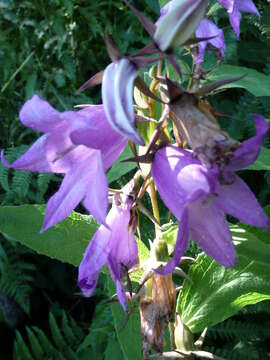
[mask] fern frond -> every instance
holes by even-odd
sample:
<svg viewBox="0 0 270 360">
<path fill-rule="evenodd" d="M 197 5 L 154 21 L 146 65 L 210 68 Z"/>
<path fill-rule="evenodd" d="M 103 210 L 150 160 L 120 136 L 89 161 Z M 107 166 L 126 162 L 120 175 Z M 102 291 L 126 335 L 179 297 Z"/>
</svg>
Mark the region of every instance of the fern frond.
<svg viewBox="0 0 270 360">
<path fill-rule="evenodd" d="M 12 244 L 8 241 L 2 238 L 0 238 L 1 249 L 0 254 L 0 291 L 8 297 L 12 299 L 28 314 L 30 309 L 30 295 L 32 291 L 32 287 L 35 278 L 36 268 L 33 264 L 26 261 L 22 259 L 21 254 L 18 246 Z"/>
<path fill-rule="evenodd" d="M 34 360 L 46 359 L 69 360 L 76 360 L 80 358 L 78 355 L 79 353 L 78 347 L 85 337 L 85 333 L 83 331 L 79 339 L 73 332 L 74 324 L 78 327 L 75 321 L 71 317 L 67 317 L 66 313 L 63 310 L 62 315 L 62 321 L 57 322 L 53 314 L 49 313 L 50 338 L 48 338 L 44 331 L 36 327 L 26 327 L 27 338 L 24 340 L 19 332 L 16 333 L 16 339 L 14 344 L 13 357 L 14 360 L 21 360 L 25 359 Z"/>
<path fill-rule="evenodd" d="M 251 322 L 237 321 L 239 320 L 228 319 L 227 321 L 223 322 L 217 326 L 209 328 L 209 336 L 215 340 L 217 339 L 230 340 L 236 339 L 237 340 L 245 340 L 250 339 L 248 340 L 264 339 L 270 336 L 270 329 L 265 328 L 265 322 L 261 327 L 261 325 L 252 321 Z"/>
</svg>

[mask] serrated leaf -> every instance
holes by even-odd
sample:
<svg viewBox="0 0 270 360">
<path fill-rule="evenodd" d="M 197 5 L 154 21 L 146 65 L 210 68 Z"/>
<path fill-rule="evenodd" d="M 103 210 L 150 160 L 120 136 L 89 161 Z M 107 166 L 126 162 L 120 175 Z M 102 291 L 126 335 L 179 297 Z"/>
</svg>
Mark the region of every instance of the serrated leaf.
<svg viewBox="0 0 270 360">
<path fill-rule="evenodd" d="M 31 329 L 27 327 L 26 329 L 28 336 L 32 352 L 36 358 L 42 358 L 44 354 L 43 351 L 43 350 L 38 340 Z"/>
<path fill-rule="evenodd" d="M 127 314 L 123 311 L 122 307 L 118 303 L 114 303 L 116 304 L 111 305 L 114 321 L 117 336 L 123 352 L 127 360 L 141 360 L 141 353 L 142 343 L 140 333 L 140 319 L 138 307 L 136 303 L 131 305 L 132 307 L 131 313 L 125 327 L 123 327 Z M 115 293 L 115 288 L 112 281 L 108 276 L 108 289 L 111 296 Z"/>
<path fill-rule="evenodd" d="M 212 71 L 209 75 L 208 80 L 212 81 L 223 80 L 234 76 L 247 75 L 242 79 L 237 81 L 223 86 L 220 88 L 243 88 L 247 90 L 255 96 L 259 97 L 262 96 L 270 96 L 270 80 L 269 76 L 265 75 L 264 74 L 252 69 L 244 67 L 228 65 L 221 65 L 216 69 Z"/>
<path fill-rule="evenodd" d="M 234 242 L 236 246 L 238 258 L 238 264 L 230 268 L 226 268 L 220 265 L 203 253 L 199 255 L 195 263 L 191 268 L 188 274 L 192 281 L 192 285 L 187 281 L 185 281 L 183 290 L 179 296 L 177 304 L 177 310 L 181 315 L 183 322 L 195 333 L 202 331 L 205 327 L 212 326 L 221 322 L 235 314 L 241 309 L 247 305 L 254 304 L 264 300 L 270 299 L 270 246 L 240 226 L 236 225 L 231 228 Z"/>
<path fill-rule="evenodd" d="M 42 225 L 45 211 L 45 206 L 33 205 L 23 205 L 21 206 L 6 206 L 0 207 L 0 232 L 10 238 L 17 241 L 39 253 L 50 257 L 73 265 L 78 266 L 81 260 L 85 249 L 98 227 L 98 225 L 91 216 L 84 215 L 74 212 L 66 219 L 41 235 L 40 230 Z"/>
<path fill-rule="evenodd" d="M 122 350 L 127 360 L 141 360 L 141 352 L 142 344 L 140 332 L 140 319 L 138 307 L 136 303 L 131 303 L 131 314 L 125 326 L 123 327 L 124 322 L 127 314 L 123 311 L 122 307 L 118 303 L 114 303 L 111 307 L 114 320 L 114 323 L 118 339 L 121 345 Z M 138 246 L 138 253 L 140 261 L 140 264 L 143 264 L 149 256 L 149 251 L 142 241 L 136 238 Z M 139 282 L 142 275 L 142 271 L 138 271 L 131 274 L 131 280 L 135 282 Z M 114 284 L 108 276 L 108 287 L 109 295 L 112 296 L 115 292 L 115 288 Z"/>
</svg>

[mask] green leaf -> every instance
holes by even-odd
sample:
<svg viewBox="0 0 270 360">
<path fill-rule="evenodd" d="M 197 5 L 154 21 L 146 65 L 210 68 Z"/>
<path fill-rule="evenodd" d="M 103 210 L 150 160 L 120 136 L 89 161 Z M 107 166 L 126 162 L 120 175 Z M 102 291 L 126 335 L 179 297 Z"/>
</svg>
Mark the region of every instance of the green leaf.
<svg viewBox="0 0 270 360">
<path fill-rule="evenodd" d="M 262 146 L 261 151 L 256 161 L 247 168 L 249 170 L 270 170 L 270 149 L 263 147 Z"/>
<path fill-rule="evenodd" d="M 243 88 L 247 90 L 255 96 L 259 97 L 260 96 L 270 96 L 270 77 L 252 69 L 244 67 L 228 65 L 222 65 L 216 69 L 212 71 L 208 78 L 208 80 L 214 81 L 218 80 L 222 80 L 228 78 L 236 76 L 247 75 L 242 79 L 237 81 L 223 86 L 222 88 Z"/>
<path fill-rule="evenodd" d="M 130 306 L 131 313 L 127 322 L 125 326 L 123 326 L 126 319 L 127 314 L 123 310 L 121 306 L 116 302 L 111 307 L 117 336 L 123 352 L 127 360 L 141 360 L 141 352 L 142 344 L 140 332 L 140 318 L 137 303 L 132 303 Z M 149 257 L 149 251 L 142 241 L 136 238 L 138 246 L 138 253 L 141 264 Z M 112 296 L 115 292 L 115 287 L 110 277 L 108 277 L 108 287 L 109 295 Z M 131 280 L 138 283 L 143 272 L 139 271 L 131 274 Z"/>
<path fill-rule="evenodd" d="M 127 323 L 126 318 L 127 315 L 119 304 L 118 302 L 111 305 L 111 307 L 117 336 L 123 352 L 127 360 L 141 360 L 141 356 L 142 342 L 140 334 L 140 318 L 137 303 L 132 304 L 130 309 L 131 313 L 129 317 Z M 115 293 L 115 288 L 112 281 L 108 276 L 108 289 L 111 297 Z M 125 321 L 126 322 L 125 326 L 123 326 Z"/>
<path fill-rule="evenodd" d="M 122 352 L 118 342 L 114 339 L 110 339 L 107 346 L 105 353 L 105 357 L 104 360 L 122 360 L 123 358 Z"/>
<path fill-rule="evenodd" d="M 93 235 L 97 231 L 98 225 L 91 216 L 82 215 L 78 213 L 74 212 L 66 219 L 41 235 L 40 230 L 42 225 L 45 211 L 45 206 L 33 205 L 23 205 L 21 206 L 8 206 L 0 207 L 0 232 L 6 236 L 13 239 L 34 250 L 39 253 L 64 262 L 77 266 L 80 262 L 85 249 Z"/>
<path fill-rule="evenodd" d="M 177 239 L 178 231 L 178 225 L 172 222 L 165 224 L 162 227 L 162 234 L 163 238 L 166 242 L 168 246 L 168 253 L 171 254 L 173 253 L 175 245 Z"/>
<path fill-rule="evenodd" d="M 159 2 L 160 8 L 161 8 L 167 4 L 170 0 L 159 0 Z"/>
<path fill-rule="evenodd" d="M 129 147 L 130 146 L 127 146 L 120 156 L 110 169 L 107 174 L 108 183 L 111 183 L 135 168 L 137 166 L 135 162 L 121 162 L 122 160 L 130 158 L 134 156 L 132 152 Z"/>
<path fill-rule="evenodd" d="M 237 249 L 238 260 L 238 264 L 231 268 L 226 268 L 220 265 L 203 253 L 199 255 L 195 263 L 191 268 L 189 272 L 189 276 L 193 282 L 192 285 L 187 281 L 185 281 L 183 290 L 179 296 L 177 304 L 177 311 L 181 314 L 183 322 L 195 333 L 202 331 L 205 327 L 212 326 L 221 322 L 235 314 L 246 305 L 255 304 L 259 302 L 270 298 L 270 245 L 261 241 L 242 227 L 236 225 L 231 228 L 233 239 Z"/>
<path fill-rule="evenodd" d="M 160 15 L 160 11 L 159 2 L 158 0 L 146 0 L 146 2 L 149 7 L 155 14 L 155 15 L 159 16 Z"/>
</svg>

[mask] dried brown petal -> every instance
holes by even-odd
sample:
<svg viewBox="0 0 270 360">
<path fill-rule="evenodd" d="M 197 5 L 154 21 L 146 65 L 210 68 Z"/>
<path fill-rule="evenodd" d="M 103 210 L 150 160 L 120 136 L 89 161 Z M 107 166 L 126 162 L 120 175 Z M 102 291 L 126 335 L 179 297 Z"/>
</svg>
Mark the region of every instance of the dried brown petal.
<svg viewBox="0 0 270 360">
<path fill-rule="evenodd" d="M 189 145 L 201 160 L 204 165 L 210 166 L 214 163 L 218 163 L 221 165 L 226 159 L 226 155 L 235 149 L 238 145 L 236 141 L 232 140 L 226 132 L 222 131 L 217 121 L 206 105 L 205 107 L 203 103 L 199 103 L 196 97 L 186 93 L 171 103 L 170 106 L 174 123 L 181 137 L 185 139 Z"/>
<path fill-rule="evenodd" d="M 174 286 L 171 275 L 167 276 L 161 276 L 157 274 L 153 274 L 152 278 L 148 281 L 151 281 L 151 293 L 146 296 L 142 296 L 140 300 L 141 332 L 143 343 L 143 347 L 142 351 L 144 359 L 149 359 L 151 348 L 161 354 L 165 346 L 164 333 L 165 326 L 172 320 L 174 313 L 176 297 L 175 287 Z"/>
</svg>

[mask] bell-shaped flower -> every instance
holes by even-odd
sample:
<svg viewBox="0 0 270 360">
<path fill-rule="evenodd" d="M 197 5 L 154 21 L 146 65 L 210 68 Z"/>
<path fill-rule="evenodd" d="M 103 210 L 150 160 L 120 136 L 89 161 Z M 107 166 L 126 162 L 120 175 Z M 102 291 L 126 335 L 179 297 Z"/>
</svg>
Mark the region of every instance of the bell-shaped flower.
<svg viewBox="0 0 270 360">
<path fill-rule="evenodd" d="M 126 145 L 127 141 L 112 129 L 108 122 L 102 105 L 92 106 L 76 112 L 70 111 L 60 113 L 35 94 L 32 99 L 26 102 L 22 108 L 19 115 L 21 122 L 26 126 L 45 133 L 31 146 L 27 152 L 11 164 L 7 164 L 2 151 L 2 162 L 7 166 L 14 169 L 22 169 L 37 172 L 44 172 L 63 173 L 65 176 L 59 189 L 48 201 L 42 231 L 46 230 L 67 217 L 78 204 L 82 201 L 87 210 L 101 223 L 105 223 L 108 201 L 108 188 L 105 170 L 110 167 L 120 154 Z M 74 143 L 72 140 L 74 135 Z"/>
<path fill-rule="evenodd" d="M 162 9 L 160 18 L 157 23 L 157 27 L 154 35 L 154 39 L 159 48 L 163 51 L 170 49 L 177 46 L 183 45 L 194 33 L 205 14 L 207 2 L 206 0 L 174 0 Z"/>
<path fill-rule="evenodd" d="M 108 120 L 115 131 L 131 140 L 132 141 L 140 145 L 144 145 L 144 142 L 135 127 L 135 116 L 133 106 L 133 102 L 134 82 L 138 74 L 138 71 L 134 64 L 125 58 L 119 60 L 108 65 L 104 73 L 102 84 L 102 98 L 106 115 Z"/>
<path fill-rule="evenodd" d="M 255 3 L 251 0 L 218 0 L 221 6 L 222 6 L 227 10 L 229 17 L 231 25 L 236 34 L 237 38 L 239 38 L 240 32 L 240 28 L 241 16 L 242 18 L 241 12 L 252 13 L 253 13 L 260 17 L 259 11 L 258 10 L 254 4 Z"/>
<path fill-rule="evenodd" d="M 202 19 L 204 20 L 201 20 L 200 24 L 196 31 L 196 36 L 199 38 L 209 38 L 213 36 L 215 36 L 214 38 L 204 41 L 202 41 L 198 43 L 199 53 L 195 61 L 196 64 L 201 63 L 204 61 L 204 56 L 205 52 L 207 49 L 208 45 L 211 45 L 219 50 L 221 56 L 224 56 L 225 50 L 225 43 L 223 31 L 216 26 L 213 22 L 207 19 Z"/>
<path fill-rule="evenodd" d="M 101 225 L 89 244 L 86 250 L 79 268 L 78 283 L 85 296 L 89 297 L 93 295 L 96 288 L 99 270 L 106 264 L 107 264 L 111 276 L 116 285 L 118 299 L 123 308 L 126 309 L 126 297 L 124 288 L 121 282 L 121 279 L 126 271 L 132 267 L 136 262 L 138 253 L 136 240 L 134 234 L 135 226 L 134 221 L 135 219 L 132 210 L 132 200 L 129 196 L 121 195 L 121 197 L 116 198 L 106 219 L 107 227 Z"/>
<path fill-rule="evenodd" d="M 232 156 L 227 166 L 223 170 L 225 175 L 230 175 L 230 181 L 223 181 L 219 168 L 209 169 L 202 166 L 197 158 L 193 156 L 191 152 L 170 146 L 163 148 L 156 153 L 152 168 L 152 175 L 160 195 L 164 202 L 179 221 L 179 231 L 172 260 L 160 272 L 165 275 L 172 271 L 179 262 L 187 247 L 190 236 L 211 257 L 224 266 L 232 266 L 236 261 L 236 256 L 231 234 L 225 218 L 225 213 L 230 214 L 244 223 L 260 227 L 266 228 L 268 224 L 268 218 L 248 186 L 236 175 L 231 172 L 245 167 L 254 161 L 258 155 L 265 135 L 268 129 L 268 124 L 262 116 L 255 116 L 257 135 L 243 143 Z"/>
</svg>

